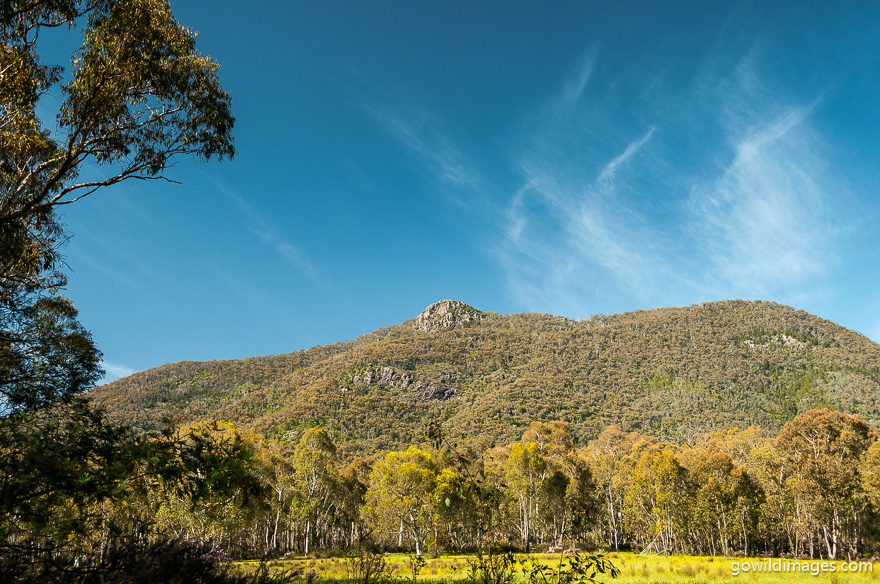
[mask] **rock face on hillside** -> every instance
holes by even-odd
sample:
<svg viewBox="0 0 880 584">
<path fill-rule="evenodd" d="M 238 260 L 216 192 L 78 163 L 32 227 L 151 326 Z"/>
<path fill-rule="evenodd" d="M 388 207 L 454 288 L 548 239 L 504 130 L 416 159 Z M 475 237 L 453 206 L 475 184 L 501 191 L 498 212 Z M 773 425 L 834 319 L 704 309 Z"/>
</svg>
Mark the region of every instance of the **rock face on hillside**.
<svg viewBox="0 0 880 584">
<path fill-rule="evenodd" d="M 454 396 L 457 390 L 453 384 L 457 378 L 457 374 L 454 370 L 442 373 L 431 383 L 415 380 L 412 375 L 398 372 L 389 367 L 375 367 L 358 372 L 353 375 L 351 380 L 353 385 L 360 385 L 368 387 L 381 386 L 401 389 L 416 399 L 429 400 L 447 400 Z"/>
<path fill-rule="evenodd" d="M 429 306 L 417 316 L 414 328 L 425 332 L 447 329 L 460 328 L 481 321 L 484 315 L 481 311 L 461 302 L 453 300 L 441 300 Z"/>
</svg>

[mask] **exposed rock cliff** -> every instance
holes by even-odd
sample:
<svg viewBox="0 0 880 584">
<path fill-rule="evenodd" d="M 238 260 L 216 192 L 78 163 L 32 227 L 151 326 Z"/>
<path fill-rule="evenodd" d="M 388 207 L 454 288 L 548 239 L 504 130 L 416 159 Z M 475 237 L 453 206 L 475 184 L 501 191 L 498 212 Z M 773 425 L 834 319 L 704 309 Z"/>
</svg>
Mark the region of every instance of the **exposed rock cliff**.
<svg viewBox="0 0 880 584">
<path fill-rule="evenodd" d="M 377 367 L 355 373 L 352 377 L 351 384 L 371 387 L 377 385 L 392 388 L 399 388 L 408 394 L 412 399 L 431 400 L 445 400 L 455 396 L 457 388 L 453 385 L 457 378 L 457 372 L 453 370 L 441 373 L 428 382 L 418 381 L 410 374 L 398 372 L 389 367 Z"/>
<path fill-rule="evenodd" d="M 417 316 L 414 329 L 429 332 L 437 330 L 459 328 L 481 321 L 484 317 L 484 313 L 464 303 L 453 300 L 441 300 L 429 306 Z"/>
</svg>

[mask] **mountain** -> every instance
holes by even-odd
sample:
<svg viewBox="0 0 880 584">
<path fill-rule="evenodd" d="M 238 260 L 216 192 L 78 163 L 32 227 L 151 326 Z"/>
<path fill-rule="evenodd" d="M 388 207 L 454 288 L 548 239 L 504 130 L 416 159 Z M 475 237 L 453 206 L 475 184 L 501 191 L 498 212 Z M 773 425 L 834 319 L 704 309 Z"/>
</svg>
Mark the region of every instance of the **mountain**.
<svg viewBox="0 0 880 584">
<path fill-rule="evenodd" d="M 116 420 L 144 430 L 161 428 L 164 419 L 225 419 L 274 437 L 291 438 L 317 424 L 332 432 L 344 456 L 394 449 L 421 442 L 427 420 L 440 419 L 448 435 L 480 447 L 517 440 L 532 421 L 568 420 L 581 444 L 610 424 L 678 441 L 710 431 L 755 425 L 773 433 L 799 413 L 817 406 L 860 414 L 876 427 L 880 414 L 880 345 L 831 322 L 777 303 L 738 300 L 593 317 L 580 321 L 543 314 L 499 314 L 481 311 L 457 301 L 445 300 L 431 305 L 417 317 L 346 342 L 282 355 L 235 360 L 173 363 L 144 371 L 91 390 L 90 395 Z"/>
</svg>

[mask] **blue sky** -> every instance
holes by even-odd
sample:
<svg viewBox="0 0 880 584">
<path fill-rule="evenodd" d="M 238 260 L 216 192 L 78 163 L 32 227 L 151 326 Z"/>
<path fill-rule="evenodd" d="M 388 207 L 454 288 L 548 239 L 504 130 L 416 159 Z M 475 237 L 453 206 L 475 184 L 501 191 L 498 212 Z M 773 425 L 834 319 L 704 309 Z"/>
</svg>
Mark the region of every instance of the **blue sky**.
<svg viewBox="0 0 880 584">
<path fill-rule="evenodd" d="M 182 159 L 168 174 L 183 184 L 124 184 L 92 196 L 64 210 L 71 296 L 103 352 L 109 379 L 168 362 L 233 358 L 282 353 L 348 339 L 412 317 L 433 301 L 451 297 L 495 312 L 546 312 L 575 318 L 733 298 L 772 300 L 803 309 L 880 340 L 880 228 L 880 4 L 873 2 L 371 2 L 256 2 L 249 5 L 188 0 L 172 2 L 177 18 L 200 33 L 198 48 L 216 58 L 237 119 L 235 161 L 216 164 Z"/>
</svg>

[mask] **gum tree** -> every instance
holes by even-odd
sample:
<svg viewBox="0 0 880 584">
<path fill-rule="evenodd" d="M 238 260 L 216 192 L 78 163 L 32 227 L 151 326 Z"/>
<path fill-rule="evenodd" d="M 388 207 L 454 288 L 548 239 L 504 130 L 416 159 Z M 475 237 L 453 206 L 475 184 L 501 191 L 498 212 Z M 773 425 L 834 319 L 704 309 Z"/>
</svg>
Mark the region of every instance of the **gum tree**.
<svg viewBox="0 0 880 584">
<path fill-rule="evenodd" d="M 842 549 L 851 557 L 858 553 L 858 528 L 864 505 L 860 462 L 877 440 L 877 435 L 864 420 L 856 416 L 824 409 L 809 411 L 799 415 L 783 427 L 776 441 L 777 450 L 791 469 L 799 508 L 803 508 L 810 518 L 812 527 L 818 531 L 829 559 L 836 559 Z"/>
<path fill-rule="evenodd" d="M 437 465 L 431 455 L 415 447 L 410 447 L 406 452 L 391 452 L 374 465 L 369 481 L 369 488 L 365 496 L 365 514 L 370 517 L 381 539 L 386 539 L 392 534 L 396 534 L 398 547 L 402 546 L 404 536 L 411 538 L 415 546 L 416 554 L 421 555 L 426 537 L 432 525 L 437 505 L 438 474 Z"/>
<path fill-rule="evenodd" d="M 66 284 L 59 251 L 64 237 L 55 209 L 125 180 L 168 180 L 164 173 L 181 154 L 207 159 L 233 156 L 230 100 L 219 84 L 217 63 L 195 51 L 195 33 L 175 20 L 167 0 L 6 0 L 0 9 L 0 275 L 0 390 L 3 415 L 33 410 L 90 388 L 100 376 L 100 355 L 87 332 L 78 324 L 72 303 L 57 292 Z M 68 70 L 41 60 L 40 43 L 49 28 L 81 26 L 83 43 L 74 54 Z M 49 95 L 61 100 L 57 116 L 49 123 L 38 116 L 38 103 Z"/>
<path fill-rule="evenodd" d="M 512 444 L 506 467 L 507 471 L 506 478 L 510 497 L 519 503 L 520 532 L 521 538 L 528 552 L 531 545 L 533 521 L 537 511 L 537 503 L 540 491 L 547 474 L 547 463 L 541 455 L 538 445 L 533 442 L 520 442 Z"/>
<path fill-rule="evenodd" d="M 322 523 L 326 523 L 333 503 L 333 496 L 337 486 L 336 447 L 327 431 L 322 428 L 314 427 L 305 432 L 294 450 L 292 462 L 296 504 L 298 514 L 305 523 L 304 550 L 308 555 L 313 532 L 320 534 Z"/>
<path fill-rule="evenodd" d="M 169 180 L 164 173 L 181 156 L 219 159 L 233 156 L 231 102 L 219 84 L 217 63 L 195 51 L 195 33 L 175 20 L 167 0 L 5 0 L 0 6 L 0 490 L 0 550 L 7 569 L 23 557 L 25 563 L 61 557 L 55 550 L 74 541 L 85 525 L 80 521 L 56 522 L 49 516 L 62 500 L 93 501 L 119 495 L 135 467 L 113 457 L 129 434 L 111 427 L 78 396 L 101 378 L 101 354 L 78 319 L 72 302 L 60 294 L 66 282 L 60 252 L 65 237 L 56 209 L 125 180 Z M 49 29 L 63 27 L 80 30 L 82 43 L 66 66 L 44 62 L 41 50 Z M 42 448 L 63 434 L 66 448 Z M 52 103 L 59 103 L 56 116 L 39 117 Z M 23 488 L 23 481 L 40 480 L 40 489 Z M 149 458 L 148 450 L 138 447 L 131 455 Z"/>
</svg>

